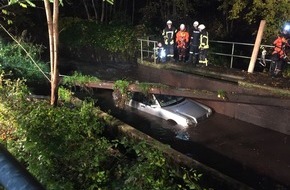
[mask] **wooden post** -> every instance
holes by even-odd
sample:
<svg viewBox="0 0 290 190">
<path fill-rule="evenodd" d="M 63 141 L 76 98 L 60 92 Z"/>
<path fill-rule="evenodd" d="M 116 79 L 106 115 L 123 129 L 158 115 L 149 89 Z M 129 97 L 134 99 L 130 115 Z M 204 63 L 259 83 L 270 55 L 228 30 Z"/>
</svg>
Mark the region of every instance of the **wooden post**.
<svg viewBox="0 0 290 190">
<path fill-rule="evenodd" d="M 248 68 L 248 72 L 251 73 L 253 73 L 254 69 L 258 54 L 262 38 L 264 29 L 266 24 L 266 21 L 265 20 L 261 20 L 258 32 L 254 46 L 254 47 L 251 58 L 250 63 Z"/>
</svg>

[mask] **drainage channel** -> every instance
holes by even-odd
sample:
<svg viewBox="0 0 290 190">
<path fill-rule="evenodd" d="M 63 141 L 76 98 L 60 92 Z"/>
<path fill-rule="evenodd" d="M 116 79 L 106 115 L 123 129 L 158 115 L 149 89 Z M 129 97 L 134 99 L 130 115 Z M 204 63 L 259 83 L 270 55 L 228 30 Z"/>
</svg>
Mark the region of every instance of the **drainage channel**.
<svg viewBox="0 0 290 190">
<path fill-rule="evenodd" d="M 179 129 L 157 118 L 135 111 L 133 112 L 129 110 L 121 110 L 115 107 L 111 96 L 112 90 L 97 90 L 93 99 L 97 99 L 97 104 L 103 111 L 108 112 L 115 117 L 158 140 L 169 145 L 176 150 L 206 165 L 255 189 L 286 189 L 290 187 L 289 184 L 279 181 L 279 176 L 276 178 L 268 175 L 268 174 L 257 169 L 257 165 L 265 164 L 265 168 L 261 169 L 266 171 L 267 160 L 259 159 L 258 157 L 251 160 L 252 156 L 248 151 L 247 146 L 253 146 L 254 150 L 256 145 L 248 143 L 247 139 L 242 139 L 240 136 L 246 135 L 241 131 L 241 127 L 252 133 L 261 133 L 260 129 L 255 130 L 251 128 L 244 127 L 245 123 L 243 122 L 238 122 L 228 117 L 215 113 L 209 120 L 202 123 L 198 127 L 187 130 Z M 232 144 L 233 142 L 238 145 Z"/>
</svg>

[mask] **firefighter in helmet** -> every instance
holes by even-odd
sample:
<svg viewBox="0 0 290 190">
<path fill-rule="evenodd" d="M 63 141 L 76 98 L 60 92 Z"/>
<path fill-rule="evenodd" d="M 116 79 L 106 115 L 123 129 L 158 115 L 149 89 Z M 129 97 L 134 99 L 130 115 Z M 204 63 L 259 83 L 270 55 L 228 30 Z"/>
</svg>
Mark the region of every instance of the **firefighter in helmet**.
<svg viewBox="0 0 290 190">
<path fill-rule="evenodd" d="M 199 52 L 200 36 L 200 32 L 198 28 L 199 23 L 198 21 L 194 21 L 193 26 L 193 28 L 190 35 L 190 44 L 189 57 L 188 61 L 189 63 L 193 63 L 193 66 L 196 66 L 199 60 Z"/>
<path fill-rule="evenodd" d="M 180 62 L 183 61 L 185 61 L 187 50 L 187 48 L 189 40 L 189 33 L 186 31 L 185 26 L 186 25 L 182 24 L 180 26 L 180 30 L 178 31 L 176 35 L 176 39 L 178 54 L 179 58 L 178 56 Z"/>
<path fill-rule="evenodd" d="M 174 26 L 172 26 L 172 21 L 170 20 L 168 20 L 166 24 L 168 25 L 163 29 L 162 35 L 164 39 L 164 44 L 167 54 L 167 58 L 173 60 L 174 58 L 174 41 L 176 30 Z"/>
<path fill-rule="evenodd" d="M 209 46 L 209 42 L 208 33 L 205 29 L 206 28 L 204 24 L 200 24 L 198 27 L 198 28 L 200 32 L 200 40 L 199 51 L 200 49 L 199 54 L 200 54 L 199 59 L 199 63 L 205 64 L 207 67 L 208 63 L 208 59 L 207 58 Z"/>
</svg>

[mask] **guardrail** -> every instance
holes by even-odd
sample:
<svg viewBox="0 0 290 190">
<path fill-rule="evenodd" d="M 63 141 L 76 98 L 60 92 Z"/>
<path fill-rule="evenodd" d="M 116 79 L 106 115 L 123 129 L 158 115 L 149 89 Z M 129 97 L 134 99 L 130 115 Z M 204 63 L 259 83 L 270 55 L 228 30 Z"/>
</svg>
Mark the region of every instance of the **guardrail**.
<svg viewBox="0 0 290 190">
<path fill-rule="evenodd" d="M 153 50 L 156 49 L 157 45 L 158 42 L 153 40 L 149 40 L 149 38 L 147 39 L 138 39 L 138 40 L 140 43 L 140 59 L 142 64 L 144 60 L 144 54 L 148 55 L 145 57 L 147 58 L 151 58 L 149 59 L 153 58 L 154 61 L 154 63 L 156 63 L 156 59 L 154 59 L 155 55 L 156 57 L 156 52 Z"/>
<path fill-rule="evenodd" d="M 251 59 L 251 55 L 239 55 L 235 54 L 236 47 L 237 45 L 242 46 L 250 46 L 252 51 L 254 44 L 248 43 L 233 42 L 223 41 L 219 41 L 211 40 L 210 43 L 227 44 L 231 45 L 231 51 L 230 53 L 220 52 L 212 52 L 211 50 L 210 54 L 222 56 L 230 57 L 230 68 L 234 67 L 233 66 L 234 60 L 234 58 Z M 263 46 L 267 48 L 271 48 L 275 46 L 270 45 L 260 45 Z M 256 59 L 260 60 L 261 58 L 259 57 Z M 270 61 L 270 59 L 266 59 L 266 61 Z"/>
<path fill-rule="evenodd" d="M 221 41 L 211 40 L 210 42 L 210 46 L 214 46 L 213 44 L 215 43 L 220 45 L 224 44 L 226 45 L 230 45 L 230 47 L 228 48 L 218 48 L 221 49 L 230 49 L 230 52 L 218 52 L 210 51 L 209 53 L 216 56 L 221 56 L 230 57 L 230 68 L 233 68 L 234 59 L 237 58 L 247 59 L 251 60 L 251 50 L 250 53 L 243 55 L 239 54 L 235 54 L 236 51 L 240 49 L 236 48 L 239 46 L 250 46 L 252 51 L 254 44 L 248 43 L 233 42 L 225 41 Z M 156 52 L 154 50 L 157 46 L 158 41 L 150 40 L 149 38 L 147 39 L 137 39 L 140 43 L 140 58 L 142 63 L 144 60 L 144 58 L 149 59 L 151 59 L 156 56 Z M 269 45 L 260 45 L 267 48 L 271 48 L 275 46 Z M 260 56 L 258 56 L 257 60 L 261 60 Z M 154 63 L 156 63 L 156 59 L 153 59 Z M 266 61 L 270 61 L 270 59 L 266 59 Z"/>
</svg>

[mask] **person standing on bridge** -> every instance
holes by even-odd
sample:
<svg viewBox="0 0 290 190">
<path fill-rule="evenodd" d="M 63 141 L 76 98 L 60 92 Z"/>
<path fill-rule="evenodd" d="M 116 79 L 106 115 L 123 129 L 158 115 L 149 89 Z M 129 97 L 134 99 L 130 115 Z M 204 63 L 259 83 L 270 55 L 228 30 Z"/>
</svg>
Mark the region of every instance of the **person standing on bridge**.
<svg viewBox="0 0 290 190">
<path fill-rule="evenodd" d="M 163 30 L 162 35 L 164 39 L 164 43 L 166 51 L 167 57 L 168 59 L 172 61 L 174 58 L 174 40 L 176 31 L 175 27 L 172 26 L 172 21 L 170 20 L 167 21 L 167 25 Z"/>
<path fill-rule="evenodd" d="M 276 77 L 281 76 L 283 71 L 287 65 L 287 61 L 288 59 L 286 51 L 287 46 L 289 48 L 290 46 L 287 39 L 285 34 L 282 33 L 278 35 L 278 37 L 274 40 L 273 44 L 274 46 L 274 50 L 272 53 L 272 63 L 270 67 L 270 74 L 272 77 Z"/>
<path fill-rule="evenodd" d="M 200 52 L 199 59 L 199 63 L 206 64 L 204 65 L 208 66 L 208 60 L 207 58 L 209 46 L 209 42 L 208 33 L 205 29 L 206 28 L 204 24 L 200 24 L 198 27 L 198 28 L 200 32 L 200 43 L 199 48 Z"/>
<path fill-rule="evenodd" d="M 187 48 L 189 40 L 189 33 L 186 31 L 185 26 L 186 25 L 182 24 L 180 25 L 180 29 L 177 33 L 176 35 L 177 51 L 178 49 L 179 62 L 183 61 L 185 62 L 186 55 L 187 51 Z"/>
<path fill-rule="evenodd" d="M 199 22 L 197 21 L 196 20 L 193 24 L 193 29 L 190 35 L 190 44 L 189 56 L 188 63 L 193 63 L 194 68 L 198 63 L 199 61 L 199 54 L 200 36 L 200 32 L 198 28 Z"/>
</svg>

